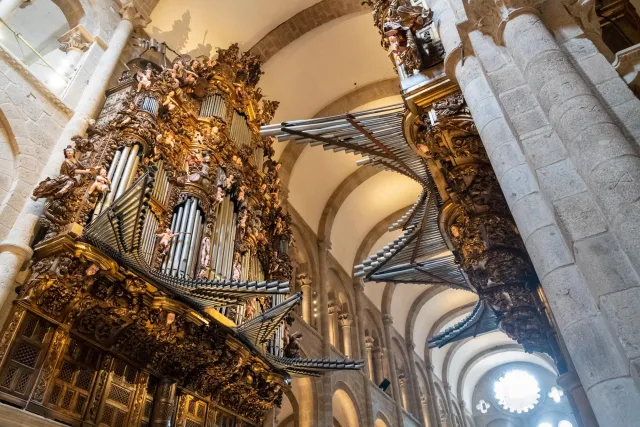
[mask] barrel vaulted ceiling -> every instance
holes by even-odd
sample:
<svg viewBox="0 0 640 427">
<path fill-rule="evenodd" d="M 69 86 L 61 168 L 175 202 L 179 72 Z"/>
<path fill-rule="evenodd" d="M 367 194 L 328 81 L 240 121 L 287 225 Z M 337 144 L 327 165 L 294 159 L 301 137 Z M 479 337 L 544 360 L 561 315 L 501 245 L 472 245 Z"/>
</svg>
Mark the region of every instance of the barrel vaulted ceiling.
<svg viewBox="0 0 640 427">
<path fill-rule="evenodd" d="M 181 0 L 160 0 L 151 17 L 147 32 L 177 50 L 194 54 L 215 54 L 215 46 L 226 46 L 233 42 L 266 58 L 261 85 L 266 96 L 282 102 L 273 122 L 310 118 L 361 110 L 400 102 L 398 81 L 386 52 L 380 47 L 379 36 L 368 11 L 359 0 Z M 321 238 L 331 241 L 331 253 L 349 276 L 353 266 L 401 234 L 386 230 L 417 198 L 420 188 L 414 181 L 392 172 L 362 170 L 356 167 L 356 155 L 328 152 L 318 147 L 300 147 L 279 143 L 275 151 L 283 164 L 282 177 L 289 190 L 289 202 L 306 224 Z M 426 349 L 427 338 L 457 323 L 469 313 L 478 297 L 470 292 L 423 285 L 391 285 L 367 283 L 364 293 L 380 312 L 391 314 L 395 330 L 407 340 L 413 340 L 418 358 L 430 357 L 437 377 L 448 382 L 458 398 L 470 399 L 474 386 L 484 373 L 496 366 L 513 361 L 528 361 L 552 369 L 544 357 L 522 353 L 521 347 L 500 332 L 493 332 L 474 340 L 467 340 L 439 349 Z"/>
</svg>

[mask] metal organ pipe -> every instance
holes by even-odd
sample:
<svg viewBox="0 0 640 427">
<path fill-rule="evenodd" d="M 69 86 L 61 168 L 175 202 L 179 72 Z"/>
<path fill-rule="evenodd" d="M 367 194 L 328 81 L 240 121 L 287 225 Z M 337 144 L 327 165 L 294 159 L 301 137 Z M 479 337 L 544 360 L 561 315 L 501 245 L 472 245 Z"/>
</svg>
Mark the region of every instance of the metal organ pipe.
<svg viewBox="0 0 640 427">
<path fill-rule="evenodd" d="M 191 203 L 186 230 L 179 252 L 178 276 L 184 277 L 187 267 L 188 258 L 190 253 L 189 250 L 192 242 L 195 238 L 193 233 L 196 219 L 198 200 L 196 199 L 191 199 Z"/>
<path fill-rule="evenodd" d="M 126 162 L 124 170 L 118 184 L 117 189 L 114 200 L 118 199 L 125 191 L 127 189 L 132 174 L 134 174 L 134 165 L 137 159 L 137 155 L 140 148 L 140 145 L 134 144 L 129 152 L 127 157 L 123 156 L 123 159 L 126 158 Z"/>
<path fill-rule="evenodd" d="M 119 162 L 122 153 L 119 149 L 114 155 L 114 157 L 110 165 L 109 169 L 107 173 L 107 177 L 111 182 L 113 179 L 114 173 Z M 92 219 L 93 220 L 99 215 L 102 210 L 102 208 L 109 195 L 110 194 L 106 194 L 101 196 L 99 201 L 96 205 Z"/>
<path fill-rule="evenodd" d="M 190 277 L 194 277 L 195 273 L 194 268 L 197 266 L 198 262 L 199 251 L 202 239 L 203 225 L 203 218 L 201 213 L 198 209 L 196 219 L 193 230 L 193 238 L 192 238 L 189 250 L 189 255 L 187 259 L 186 275 Z"/>
<path fill-rule="evenodd" d="M 170 251 L 168 255 L 168 260 L 166 269 L 166 273 L 170 273 L 173 266 L 174 255 L 175 255 L 178 239 L 174 237 L 171 241 Z M 174 226 L 171 231 L 175 233 L 180 232 L 183 222 L 184 217 L 183 213 L 185 209 L 185 206 L 180 206 L 176 215 L 176 221 Z"/>
<path fill-rule="evenodd" d="M 183 245 L 186 233 L 191 211 L 191 206 L 193 201 L 191 199 L 187 199 L 182 212 L 181 217 L 181 226 L 178 232 L 180 233 L 176 238 L 175 252 L 174 254 L 170 272 L 171 275 L 176 275 L 179 271 Z"/>
<path fill-rule="evenodd" d="M 129 154 L 132 148 L 126 145 L 121 152 L 122 153 L 118 160 L 117 166 L 111 181 L 111 189 L 104 204 L 104 208 L 110 206 L 113 201 L 123 173 Z"/>
</svg>

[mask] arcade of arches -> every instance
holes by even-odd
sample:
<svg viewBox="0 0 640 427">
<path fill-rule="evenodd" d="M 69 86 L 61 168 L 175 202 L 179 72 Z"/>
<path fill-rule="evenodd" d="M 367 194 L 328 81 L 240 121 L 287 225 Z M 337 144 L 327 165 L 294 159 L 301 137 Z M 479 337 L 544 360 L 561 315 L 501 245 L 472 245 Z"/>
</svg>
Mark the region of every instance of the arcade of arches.
<svg viewBox="0 0 640 427">
<path fill-rule="evenodd" d="M 0 324 L 0 425 L 4 426 L 441 427 L 640 427 L 640 0 L 0 0 Z M 140 206 L 139 259 L 123 243 L 110 253 L 105 232 L 128 237 L 127 209 L 117 210 L 148 176 L 156 185 Z M 209 353 L 185 339 L 196 326 L 217 333 Z M 157 339 L 145 365 L 125 349 L 138 346 L 144 331 Z M 287 360 L 315 360 L 311 370 Z M 77 162 L 67 177 L 60 166 Z M 179 360 L 199 366 L 187 373 Z M 97 321 L 110 304 L 120 307 Z M 64 148 L 75 143 L 72 161 Z M 164 178 L 170 189 L 159 197 Z M 99 294 L 102 281 L 113 287 Z"/>
</svg>

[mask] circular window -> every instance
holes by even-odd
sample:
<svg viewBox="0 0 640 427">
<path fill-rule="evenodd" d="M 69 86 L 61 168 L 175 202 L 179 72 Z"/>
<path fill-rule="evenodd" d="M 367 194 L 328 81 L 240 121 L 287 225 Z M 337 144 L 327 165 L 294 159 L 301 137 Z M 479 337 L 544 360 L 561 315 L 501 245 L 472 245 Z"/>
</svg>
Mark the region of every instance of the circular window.
<svg viewBox="0 0 640 427">
<path fill-rule="evenodd" d="M 522 370 L 510 370 L 503 375 L 494 382 L 494 387 L 495 397 L 501 407 L 506 410 L 512 413 L 525 413 L 533 409 L 539 401 L 540 395 L 540 389 L 537 381 L 534 376 L 527 372 Z"/>
</svg>

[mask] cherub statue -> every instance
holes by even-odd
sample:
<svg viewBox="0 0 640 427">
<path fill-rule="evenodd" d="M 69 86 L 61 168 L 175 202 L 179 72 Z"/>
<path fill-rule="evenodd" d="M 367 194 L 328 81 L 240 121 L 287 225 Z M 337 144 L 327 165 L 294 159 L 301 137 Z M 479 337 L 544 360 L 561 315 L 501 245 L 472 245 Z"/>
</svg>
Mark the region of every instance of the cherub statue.
<svg viewBox="0 0 640 427">
<path fill-rule="evenodd" d="M 205 235 L 201 243 L 200 256 L 200 267 L 205 268 L 209 265 L 210 261 L 211 241 L 209 237 Z"/>
<path fill-rule="evenodd" d="M 138 71 L 136 75 L 137 82 L 138 80 L 137 92 L 140 92 L 143 88 L 148 90 L 152 83 L 152 70 L 148 67 L 145 72 L 138 70 Z"/>
<path fill-rule="evenodd" d="M 287 338 L 284 350 L 284 356 L 287 358 L 301 358 L 301 347 L 300 342 L 302 338 L 302 333 L 298 331 L 291 334 L 289 333 L 287 334 Z"/>
<path fill-rule="evenodd" d="M 209 136 L 209 137 L 214 144 L 216 144 L 220 142 L 219 128 L 217 126 L 213 126 L 210 131 Z"/>
<path fill-rule="evenodd" d="M 100 168 L 99 172 L 96 177 L 94 183 L 90 186 L 89 191 L 89 195 L 93 194 L 94 191 L 98 191 L 101 194 L 103 194 L 110 190 L 111 182 L 107 176 L 107 172 L 105 168 Z"/>
<path fill-rule="evenodd" d="M 237 199 L 238 202 L 243 202 L 245 201 L 245 197 L 246 187 L 245 185 L 241 185 L 238 192 Z"/>
<path fill-rule="evenodd" d="M 165 133 L 163 141 L 164 144 L 171 147 L 171 149 L 175 149 L 175 134 L 170 130 Z"/>
<path fill-rule="evenodd" d="M 64 150 L 65 159 L 62 164 L 60 170 L 60 175 L 55 178 L 47 178 L 38 184 L 31 197 L 34 200 L 50 197 L 57 199 L 63 198 L 73 190 L 79 184 L 75 175 L 86 175 L 91 176 L 96 170 L 92 168 L 88 168 L 75 158 L 76 151 L 73 147 L 68 146 Z"/>
<path fill-rule="evenodd" d="M 175 94 L 175 91 L 171 90 L 167 95 L 161 106 L 166 107 L 167 111 L 172 111 L 175 109 L 176 105 L 174 98 Z"/>
<path fill-rule="evenodd" d="M 160 238 L 159 247 L 159 252 L 161 256 L 165 256 L 170 248 L 170 243 L 172 239 L 180 234 L 190 234 L 185 232 L 177 232 L 175 233 L 170 230 L 170 228 L 166 228 L 164 232 L 155 235 Z"/>
<path fill-rule="evenodd" d="M 253 318 L 255 315 L 257 311 L 257 303 L 256 298 L 251 298 L 247 301 L 245 311 L 245 319 L 249 320 Z"/>
<path fill-rule="evenodd" d="M 116 115 L 119 118 L 114 121 L 113 127 L 120 128 L 125 126 L 131 122 L 135 113 L 136 108 L 134 103 L 130 103 L 128 108 L 117 112 Z"/>
<path fill-rule="evenodd" d="M 241 277 L 241 270 L 240 255 L 241 254 L 237 253 L 235 255 L 235 259 L 232 270 L 232 280 L 235 281 L 239 281 Z"/>
</svg>

